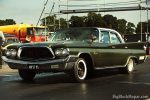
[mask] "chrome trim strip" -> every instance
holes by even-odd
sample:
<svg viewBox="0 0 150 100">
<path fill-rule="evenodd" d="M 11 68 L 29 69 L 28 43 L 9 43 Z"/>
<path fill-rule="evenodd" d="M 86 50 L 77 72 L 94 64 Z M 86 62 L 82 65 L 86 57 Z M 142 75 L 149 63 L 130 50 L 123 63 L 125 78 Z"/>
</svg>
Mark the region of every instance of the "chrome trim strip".
<svg viewBox="0 0 150 100">
<path fill-rule="evenodd" d="M 116 66 L 111 66 L 99 67 L 94 68 L 95 70 L 104 69 L 108 69 L 117 68 L 126 67 L 124 66 L 123 66 L 119 65 L 121 66 L 118 65 Z"/>
<path fill-rule="evenodd" d="M 97 67 L 93 69 L 99 70 L 97 69 L 102 69 L 115 68 L 119 68 L 126 67 L 128 63 L 130 58 L 136 58 L 137 60 L 137 57 L 133 56 L 132 56 L 128 57 L 128 58 L 125 65 L 118 65 L 114 66 L 116 65 L 112 66 L 107 66 Z M 144 60 L 143 59 L 143 61 L 144 61 Z"/>
<path fill-rule="evenodd" d="M 2 56 L 2 59 L 7 63 L 20 64 L 22 65 L 27 64 L 53 64 L 62 63 L 66 62 L 66 59 L 57 59 L 44 61 L 30 62 L 32 61 L 25 61 L 19 60 L 9 59 L 4 56 Z"/>
<path fill-rule="evenodd" d="M 46 46 L 43 46 L 50 50 L 53 56 L 52 58 L 55 58 L 55 55 L 52 49 L 53 48 L 50 48 Z"/>
<path fill-rule="evenodd" d="M 19 48 L 17 53 L 17 57 L 20 58 L 20 55 L 22 51 L 22 48 Z"/>
</svg>

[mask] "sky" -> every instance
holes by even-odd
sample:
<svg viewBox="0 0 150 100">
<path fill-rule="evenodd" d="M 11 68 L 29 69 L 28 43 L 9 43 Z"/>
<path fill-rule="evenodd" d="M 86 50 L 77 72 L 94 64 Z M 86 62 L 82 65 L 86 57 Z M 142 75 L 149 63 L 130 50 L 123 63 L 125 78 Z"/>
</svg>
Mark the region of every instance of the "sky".
<svg viewBox="0 0 150 100">
<path fill-rule="evenodd" d="M 0 16 L 0 20 L 10 19 L 14 19 L 18 24 L 21 23 L 33 24 L 36 25 L 40 16 L 41 13 L 44 7 L 44 4 L 46 0 L 0 0 L 0 12 L 1 12 Z M 68 0 L 68 5 L 82 5 L 79 7 L 68 7 L 69 10 L 74 9 L 84 9 L 104 7 L 111 7 L 109 6 L 104 5 L 92 6 L 88 6 L 84 7 L 83 5 L 89 5 L 94 4 L 92 5 L 99 4 L 105 4 L 112 3 L 125 2 L 130 1 L 128 2 L 134 1 L 138 1 L 139 3 L 139 0 L 128 0 L 124 1 L 120 0 Z M 137 25 L 138 22 L 140 22 L 140 11 L 126 11 L 124 12 L 110 12 L 112 13 L 101 12 L 102 16 L 107 15 L 105 14 L 110 14 L 118 18 L 119 19 L 124 19 Z M 48 0 L 48 2 L 45 9 L 45 13 L 49 13 L 51 11 L 52 7 L 52 6 L 55 2 L 55 5 L 53 11 L 54 12 L 58 12 L 60 8 L 60 10 L 65 10 L 68 8 L 61 5 L 67 5 L 67 0 Z M 142 11 L 141 21 L 146 21 L 147 19 L 147 15 L 146 11 Z M 69 17 L 66 16 L 68 15 L 61 15 L 57 16 L 57 18 L 62 17 L 66 19 L 73 15 L 69 14 Z M 73 14 L 76 16 L 81 16 L 86 15 L 88 14 Z M 137 6 L 137 4 L 132 4 L 130 5 L 126 5 L 129 6 Z M 150 10 L 149 13 L 148 11 L 149 15 L 148 19 L 149 18 L 150 20 Z M 145 6 L 145 3 L 143 3 L 142 6 Z M 42 17 L 43 19 L 44 15 L 44 13 Z M 48 15 L 46 14 L 45 14 L 46 16 Z M 141 0 L 143 1 L 145 0 Z M 118 4 L 117 6 L 119 6 Z"/>
</svg>

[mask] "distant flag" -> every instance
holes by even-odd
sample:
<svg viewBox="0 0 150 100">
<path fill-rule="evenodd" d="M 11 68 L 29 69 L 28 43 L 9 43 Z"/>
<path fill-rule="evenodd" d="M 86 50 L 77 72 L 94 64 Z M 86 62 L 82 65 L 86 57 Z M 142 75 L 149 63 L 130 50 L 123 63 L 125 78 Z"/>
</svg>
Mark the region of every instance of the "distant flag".
<svg viewBox="0 0 150 100">
<path fill-rule="evenodd" d="M 150 5 L 150 0 L 146 0 L 146 4 L 149 5 Z"/>
</svg>

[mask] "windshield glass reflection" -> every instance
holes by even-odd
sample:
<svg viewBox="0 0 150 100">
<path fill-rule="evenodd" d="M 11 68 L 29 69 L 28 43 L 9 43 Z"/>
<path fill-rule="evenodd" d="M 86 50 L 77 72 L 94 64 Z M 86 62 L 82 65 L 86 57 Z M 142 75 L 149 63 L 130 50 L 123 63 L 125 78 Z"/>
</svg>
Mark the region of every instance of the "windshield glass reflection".
<svg viewBox="0 0 150 100">
<path fill-rule="evenodd" d="M 94 28 L 71 28 L 67 29 L 61 30 L 56 31 L 51 39 L 51 41 L 85 41 L 90 39 L 93 40 L 91 39 L 98 40 L 99 40 L 99 33 L 98 29 Z"/>
</svg>

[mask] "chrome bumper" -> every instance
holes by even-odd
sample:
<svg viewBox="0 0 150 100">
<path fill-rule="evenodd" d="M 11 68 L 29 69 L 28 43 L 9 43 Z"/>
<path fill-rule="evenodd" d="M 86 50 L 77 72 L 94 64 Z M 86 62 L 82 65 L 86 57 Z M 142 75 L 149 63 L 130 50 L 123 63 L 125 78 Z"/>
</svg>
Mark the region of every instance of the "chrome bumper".
<svg viewBox="0 0 150 100">
<path fill-rule="evenodd" d="M 39 70 L 47 70 L 51 71 L 52 70 L 59 71 L 63 71 L 72 69 L 77 59 L 77 57 L 70 56 L 64 59 L 57 59 L 42 61 L 26 61 L 18 60 L 10 59 L 5 56 L 2 56 L 2 58 L 4 61 L 5 62 L 6 62 L 11 69 L 24 69 Z"/>
</svg>

